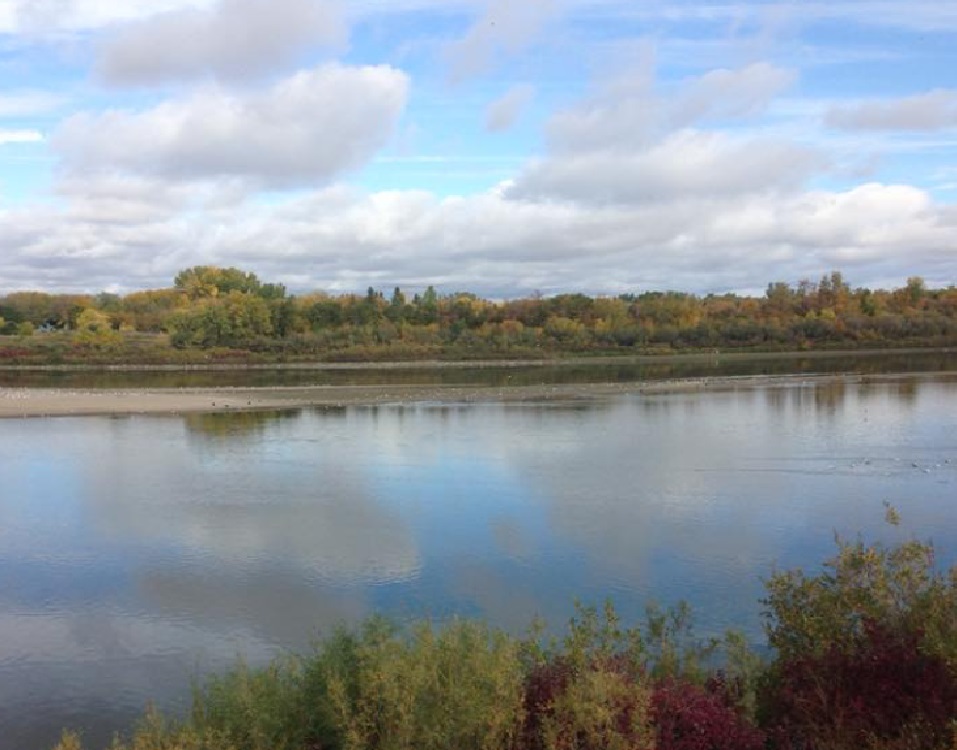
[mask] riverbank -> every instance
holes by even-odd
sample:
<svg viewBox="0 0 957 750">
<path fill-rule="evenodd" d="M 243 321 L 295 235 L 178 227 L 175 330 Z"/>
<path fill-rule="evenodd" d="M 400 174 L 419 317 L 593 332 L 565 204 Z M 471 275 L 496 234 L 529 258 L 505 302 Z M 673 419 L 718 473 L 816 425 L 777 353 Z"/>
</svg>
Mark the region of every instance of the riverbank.
<svg viewBox="0 0 957 750">
<path fill-rule="evenodd" d="M 0 418 L 70 416 L 201 413 L 319 407 L 367 406 L 395 403 L 441 402 L 448 403 L 600 400 L 630 394 L 707 391 L 770 386 L 817 385 L 827 383 L 871 383 L 920 378 L 922 373 L 903 375 L 813 375 L 809 374 L 706 377 L 615 383 L 598 383 L 493 387 L 489 386 L 422 385 L 322 386 L 217 388 L 87 390 L 40 388 L 0 388 Z M 957 377 L 957 372 L 934 372 L 935 377 Z"/>
<path fill-rule="evenodd" d="M 872 349 L 828 349 L 773 351 L 714 350 L 678 353 L 635 354 L 498 359 L 425 359 L 400 361 L 330 362 L 325 361 L 256 363 L 228 362 L 171 363 L 167 364 L 145 363 L 92 363 L 20 364 L 0 363 L 0 372 L 146 372 L 241 371 L 343 371 L 449 369 L 522 368 L 622 364 L 654 364 L 658 365 L 719 362 L 774 361 L 794 359 L 826 359 L 838 357 L 863 358 L 906 355 L 951 354 L 957 353 L 957 347 L 887 347 Z"/>
</svg>

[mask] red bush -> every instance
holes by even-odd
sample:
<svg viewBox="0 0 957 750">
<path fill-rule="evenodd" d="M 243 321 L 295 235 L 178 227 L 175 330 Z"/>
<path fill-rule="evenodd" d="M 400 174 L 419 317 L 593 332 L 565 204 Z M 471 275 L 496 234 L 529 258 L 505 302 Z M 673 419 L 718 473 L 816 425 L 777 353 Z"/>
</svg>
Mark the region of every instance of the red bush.
<svg viewBox="0 0 957 750">
<path fill-rule="evenodd" d="M 768 697 L 768 722 L 779 747 L 813 747 L 819 746 L 856 748 L 877 742 L 883 747 L 905 747 L 909 750 L 928 750 L 949 746 L 952 722 L 957 715 L 957 683 L 943 658 L 920 651 L 920 634 L 893 632 L 874 623 L 866 623 L 860 641 L 851 649 L 832 648 L 822 655 L 794 658 L 778 663 Z"/>
<path fill-rule="evenodd" d="M 0 359 L 18 359 L 28 357 L 33 354 L 32 350 L 26 348 L 9 346 L 7 347 L 0 347 Z"/>
<path fill-rule="evenodd" d="M 571 666 L 565 661 L 560 659 L 535 666 L 527 676 L 525 684 L 525 706 L 526 710 L 522 746 L 525 750 L 543 750 L 541 730 L 544 717 L 550 713 L 553 702 L 565 691 L 572 676 Z"/>
<path fill-rule="evenodd" d="M 761 750 L 766 742 L 764 733 L 752 725 L 733 708 L 728 699 L 729 694 L 723 681 L 718 679 L 709 682 L 709 690 L 685 681 L 667 681 L 657 686 L 652 697 L 653 720 L 657 730 L 657 750 Z"/>
</svg>

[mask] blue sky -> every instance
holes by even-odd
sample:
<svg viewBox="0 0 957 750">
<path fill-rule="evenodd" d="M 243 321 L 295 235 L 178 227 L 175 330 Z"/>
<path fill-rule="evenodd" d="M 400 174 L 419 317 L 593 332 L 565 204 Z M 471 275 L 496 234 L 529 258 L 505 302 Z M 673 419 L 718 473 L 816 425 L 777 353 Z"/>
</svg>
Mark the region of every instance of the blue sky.
<svg viewBox="0 0 957 750">
<path fill-rule="evenodd" d="M 168 285 L 178 269 L 197 264 L 237 265 L 298 291 L 435 286 L 445 292 L 469 290 L 496 297 L 575 290 L 603 294 L 666 288 L 700 292 L 759 292 L 772 279 L 793 282 L 841 269 L 853 285 L 887 288 L 918 274 L 935 286 L 957 282 L 957 2 L 843 0 L 795 2 L 568 0 L 352 0 L 0 0 L 0 293 L 21 289 L 121 291 Z"/>
</svg>

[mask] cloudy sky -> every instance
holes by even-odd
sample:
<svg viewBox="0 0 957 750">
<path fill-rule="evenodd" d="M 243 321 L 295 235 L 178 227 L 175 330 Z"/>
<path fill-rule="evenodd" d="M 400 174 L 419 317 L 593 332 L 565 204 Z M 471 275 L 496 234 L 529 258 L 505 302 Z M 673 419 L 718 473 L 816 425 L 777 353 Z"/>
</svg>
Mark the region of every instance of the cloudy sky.
<svg viewBox="0 0 957 750">
<path fill-rule="evenodd" d="M 469 290 L 497 298 L 572 290 L 606 294 L 664 288 L 698 292 L 759 292 L 771 279 L 794 282 L 839 268 L 854 286 L 897 287 L 914 274 L 937 286 L 957 282 L 957 0 L 840 0 L 788 2 L 713 0 L 12 0 L 0 0 L 0 293 L 18 289 L 121 292 L 170 284 L 175 271 L 196 264 L 236 265 L 297 291 L 436 286 L 442 292 Z"/>
</svg>

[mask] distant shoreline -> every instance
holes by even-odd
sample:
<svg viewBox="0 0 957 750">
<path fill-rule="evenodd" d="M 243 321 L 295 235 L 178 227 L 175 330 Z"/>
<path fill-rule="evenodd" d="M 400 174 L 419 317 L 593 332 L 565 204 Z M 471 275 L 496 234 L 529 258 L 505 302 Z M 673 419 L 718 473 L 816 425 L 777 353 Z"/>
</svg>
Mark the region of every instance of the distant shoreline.
<svg viewBox="0 0 957 750">
<path fill-rule="evenodd" d="M 914 380 L 928 377 L 957 379 L 957 371 L 870 375 L 846 374 L 809 375 L 805 374 L 697 377 L 637 382 L 514 386 L 409 385 L 244 387 L 107 389 L 103 390 L 33 388 L 0 388 L 0 418 L 71 416 L 117 416 L 204 413 L 227 413 L 231 411 L 273 411 L 293 408 L 367 406 L 390 404 L 506 402 L 565 402 L 601 400 L 629 394 L 657 394 L 807 384 L 838 383 L 856 384 Z"/>
<path fill-rule="evenodd" d="M 905 355 L 957 354 L 957 347 L 922 347 L 859 349 L 827 349 L 775 351 L 762 351 L 722 350 L 659 354 L 623 354 L 540 358 L 453 360 L 426 359 L 420 360 L 342 362 L 211 363 L 150 364 L 146 363 L 85 364 L 81 363 L 57 364 L 0 364 L 0 372 L 38 371 L 43 372 L 179 372 L 202 371 L 268 371 L 273 370 L 334 371 L 427 369 L 480 369 L 625 364 L 670 364 L 719 361 L 742 361 L 804 359 L 822 359 L 840 357 L 867 357 Z"/>
</svg>

